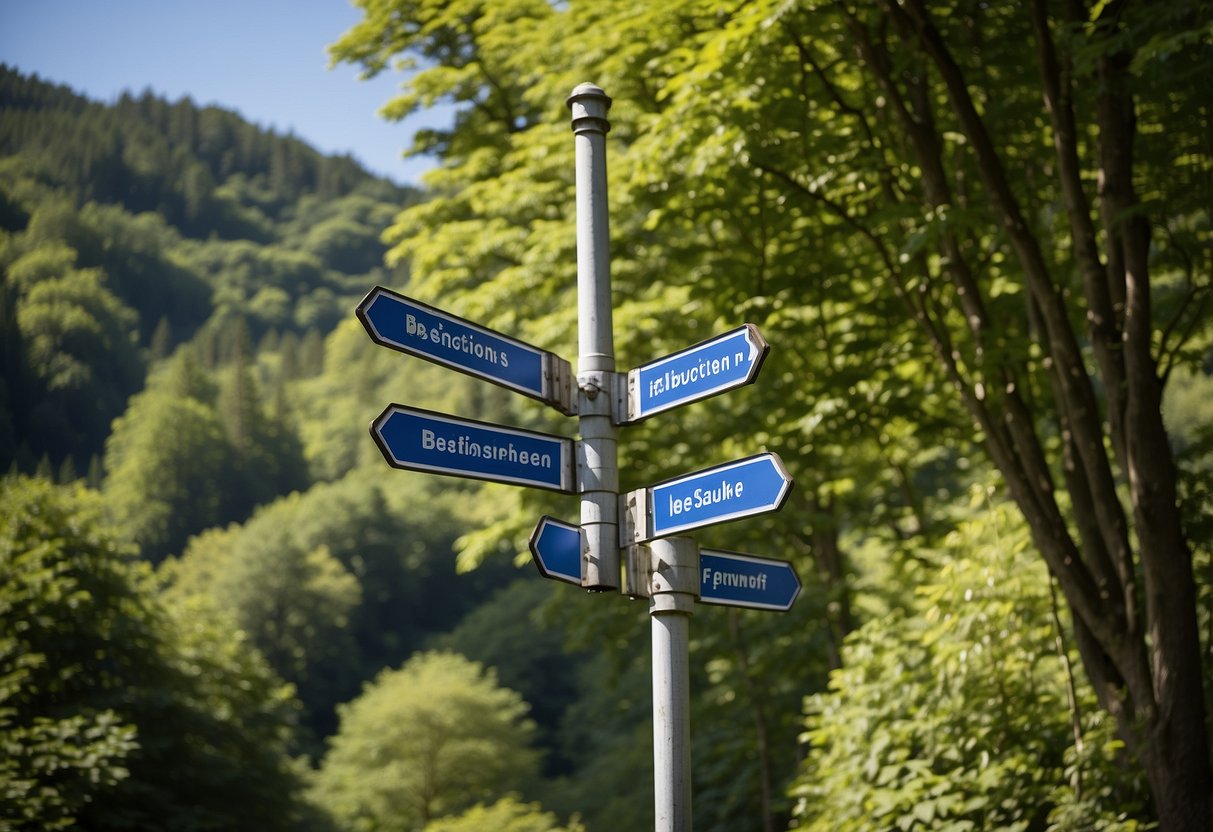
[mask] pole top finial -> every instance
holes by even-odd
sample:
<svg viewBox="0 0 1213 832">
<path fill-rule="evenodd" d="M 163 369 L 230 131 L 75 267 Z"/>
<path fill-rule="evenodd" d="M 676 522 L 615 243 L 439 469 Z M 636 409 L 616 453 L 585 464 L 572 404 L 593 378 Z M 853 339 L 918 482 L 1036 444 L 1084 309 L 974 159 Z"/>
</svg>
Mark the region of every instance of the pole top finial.
<svg viewBox="0 0 1213 832">
<path fill-rule="evenodd" d="M 597 85 L 586 82 L 578 85 L 565 101 L 571 112 L 573 132 L 578 133 L 585 131 L 605 133 L 611 128 L 606 116 L 613 100 Z"/>
</svg>

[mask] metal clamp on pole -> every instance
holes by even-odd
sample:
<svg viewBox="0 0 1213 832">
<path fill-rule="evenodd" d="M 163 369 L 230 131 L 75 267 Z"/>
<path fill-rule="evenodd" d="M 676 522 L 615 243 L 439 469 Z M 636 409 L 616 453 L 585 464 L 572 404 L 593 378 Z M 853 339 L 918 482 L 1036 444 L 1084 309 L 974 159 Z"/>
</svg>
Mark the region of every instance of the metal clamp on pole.
<svg viewBox="0 0 1213 832">
<path fill-rule="evenodd" d="M 652 641 L 654 771 L 656 832 L 691 832 L 691 771 L 689 699 L 689 621 L 699 589 L 698 572 L 699 550 L 695 541 L 688 538 L 671 537 L 653 541 L 646 547 L 650 550 L 652 572 L 650 605 Z"/>
<path fill-rule="evenodd" d="M 575 142 L 579 350 L 577 380 L 580 440 L 577 444 L 577 484 L 581 499 L 581 525 L 587 542 L 583 551 L 582 586 L 595 590 L 617 590 L 620 585 L 620 566 L 617 499 L 618 487 L 617 437 L 615 405 L 619 384 L 615 370 L 610 272 L 605 137 L 610 128 L 607 114 L 612 100 L 598 87 L 588 83 L 577 86 L 565 103 L 570 107 Z"/>
</svg>

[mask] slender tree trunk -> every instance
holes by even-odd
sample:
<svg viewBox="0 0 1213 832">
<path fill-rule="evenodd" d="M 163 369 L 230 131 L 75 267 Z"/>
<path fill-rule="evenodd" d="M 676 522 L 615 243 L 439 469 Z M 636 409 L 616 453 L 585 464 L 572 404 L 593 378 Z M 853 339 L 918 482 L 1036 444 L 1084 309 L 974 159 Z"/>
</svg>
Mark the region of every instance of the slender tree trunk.
<svg viewBox="0 0 1213 832">
<path fill-rule="evenodd" d="M 1135 112 L 1127 81 L 1131 55 L 1099 42 L 1097 113 L 1102 236 L 1096 231 L 1079 169 L 1078 134 L 1070 98 L 1071 70 L 1054 49 L 1045 2 L 1034 2 L 1030 9 L 1076 270 L 1083 284 L 1087 334 L 1101 383 L 1096 387 L 1089 376 L 1065 292 L 1054 281 L 1043 244 L 1011 186 L 999 150 L 970 93 L 968 83 L 923 0 L 887 0 L 886 11 L 908 40 L 917 40 L 946 90 L 953 114 L 968 140 L 992 210 L 1019 262 L 1032 309 L 1038 318 L 1054 412 L 1033 412 L 1023 398 L 1021 370 L 1004 358 L 987 359 L 981 343 L 994 340 L 1001 323 L 988 318 L 961 248 L 949 232 L 939 240 L 945 273 L 970 325 L 967 339 L 922 307 L 917 310 L 973 416 L 984 429 L 986 444 L 1074 613 L 1076 642 L 1102 705 L 1116 717 L 1123 738 L 1145 768 L 1162 828 L 1179 832 L 1207 832 L 1213 825 L 1213 772 L 1210 768 L 1192 560 L 1181 524 L 1176 471 L 1161 413 L 1162 385 L 1154 353 L 1149 272 L 1150 226 L 1133 188 Z M 934 209 L 951 203 L 947 172 L 921 69 L 893 72 L 878 38 L 860 43 L 922 165 L 925 202 Z M 1036 432 L 1049 420 L 1062 438 L 1063 457 L 1053 459 Z M 1116 34 L 1118 2 L 1105 7 L 1094 38 Z M 1062 473 L 1070 504 L 1064 513 L 1055 493 L 1054 472 Z M 992 377 L 1003 380 L 1002 392 L 986 387 Z"/>
<path fill-rule="evenodd" d="M 811 530 L 806 540 L 802 538 L 814 560 L 818 574 L 826 586 L 828 595 L 827 617 L 829 626 L 828 664 L 831 670 L 842 667 L 841 651 L 844 638 L 855 628 L 844 561 L 838 538 L 838 527 L 835 517 L 835 507 L 827 500 L 822 500 L 815 490 L 809 490 L 807 509 L 811 517 Z"/>
</svg>

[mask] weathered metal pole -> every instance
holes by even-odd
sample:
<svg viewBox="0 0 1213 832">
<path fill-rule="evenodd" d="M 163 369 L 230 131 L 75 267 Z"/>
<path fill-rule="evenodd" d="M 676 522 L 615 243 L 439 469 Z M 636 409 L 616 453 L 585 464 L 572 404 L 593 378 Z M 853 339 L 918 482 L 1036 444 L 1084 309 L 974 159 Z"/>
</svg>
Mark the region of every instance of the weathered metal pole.
<svg viewBox="0 0 1213 832">
<path fill-rule="evenodd" d="M 593 590 L 618 590 L 620 582 L 618 503 L 617 431 L 613 414 L 619 382 L 615 373 L 607 200 L 606 135 L 610 128 L 607 114 L 612 100 L 597 86 L 585 82 L 574 89 L 567 100 L 575 136 L 579 354 L 577 371 L 579 430 L 581 438 L 577 445 L 577 474 L 581 505 L 581 527 L 584 533 L 582 585 Z"/>
</svg>

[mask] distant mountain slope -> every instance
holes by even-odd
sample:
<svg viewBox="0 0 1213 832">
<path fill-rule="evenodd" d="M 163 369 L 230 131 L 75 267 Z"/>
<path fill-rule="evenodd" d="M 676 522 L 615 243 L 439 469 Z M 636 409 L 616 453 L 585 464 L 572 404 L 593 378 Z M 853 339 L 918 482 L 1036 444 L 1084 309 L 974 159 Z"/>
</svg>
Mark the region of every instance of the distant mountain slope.
<svg viewBox="0 0 1213 832">
<path fill-rule="evenodd" d="M 325 156 L 300 140 L 252 125 L 233 112 L 182 100 L 170 103 L 149 93 L 123 95 L 110 105 L 90 100 L 64 87 L 0 64 L 0 466 L 32 470 L 39 459 L 80 472 L 101 454 L 113 421 L 143 384 L 150 365 L 184 343 L 191 342 L 207 370 L 230 359 L 233 333 L 242 332 L 256 344 L 265 338 L 319 343 L 373 283 L 402 281 L 405 272 L 387 273 L 381 234 L 399 209 L 420 195 L 369 173 L 348 156 Z"/>
<path fill-rule="evenodd" d="M 126 92 L 110 105 L 91 101 L 64 87 L 0 64 L 0 156 L 22 155 L 29 171 L 49 185 L 72 192 L 79 200 L 119 204 L 132 213 L 155 211 L 188 236 L 259 237 L 265 229 L 241 222 L 239 207 L 252 207 L 274 222 L 298 200 L 310 195 L 329 200 L 363 190 L 396 204 L 408 199 L 411 192 L 370 174 L 348 155 L 325 156 L 291 134 L 284 136 L 249 123 L 234 112 L 215 107 L 198 107 L 188 97 L 171 103 L 148 92 L 136 96 Z"/>
</svg>

